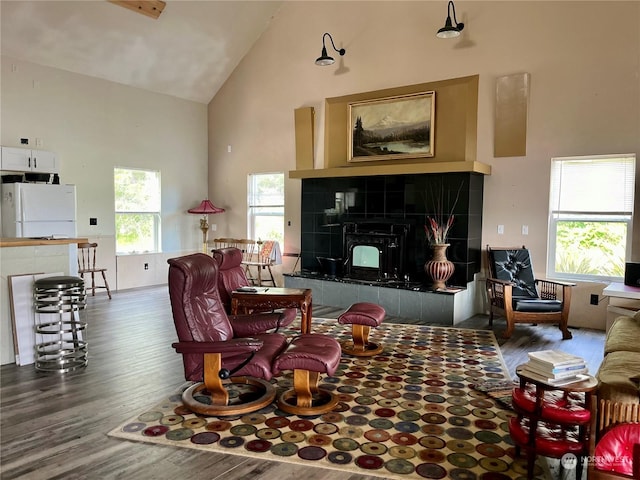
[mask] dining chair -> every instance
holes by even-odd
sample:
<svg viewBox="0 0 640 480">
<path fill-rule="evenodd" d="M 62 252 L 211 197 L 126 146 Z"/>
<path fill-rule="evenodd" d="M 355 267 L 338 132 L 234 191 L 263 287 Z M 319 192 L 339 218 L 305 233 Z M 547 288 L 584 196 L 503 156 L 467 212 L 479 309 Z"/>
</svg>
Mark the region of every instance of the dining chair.
<svg viewBox="0 0 640 480">
<path fill-rule="evenodd" d="M 109 299 L 112 298 L 106 276 L 107 268 L 101 268 L 96 266 L 96 253 L 98 245 L 97 243 L 78 243 L 78 275 L 84 280 L 84 274 L 90 274 L 91 278 L 91 286 L 86 288 L 87 290 L 91 289 L 92 293 L 94 297 L 96 288 L 102 288 L 106 289 Z M 96 285 L 95 278 L 97 273 L 101 274 L 104 285 Z"/>
<path fill-rule="evenodd" d="M 259 249 L 255 258 L 243 261 L 247 278 L 255 285 L 262 286 L 264 282 L 268 282 L 275 287 L 276 285 L 272 270 L 271 268 L 274 263 L 272 256 L 273 249 L 276 241 L 268 240 L 261 242 L 256 242 L 261 244 Z M 262 271 L 266 269 L 270 278 L 262 279 Z M 251 267 L 255 267 L 255 277 L 251 271 Z"/>
<path fill-rule="evenodd" d="M 219 237 L 221 238 L 216 238 L 207 242 L 211 252 L 212 251 L 218 249 L 229 248 L 236 247 L 238 240 L 234 238 L 228 237 Z"/>
</svg>

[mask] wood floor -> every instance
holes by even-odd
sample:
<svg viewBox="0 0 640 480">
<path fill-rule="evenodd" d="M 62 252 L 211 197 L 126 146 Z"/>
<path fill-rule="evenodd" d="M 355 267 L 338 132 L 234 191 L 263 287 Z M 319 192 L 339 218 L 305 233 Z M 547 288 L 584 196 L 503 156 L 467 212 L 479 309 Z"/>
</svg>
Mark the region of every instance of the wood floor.
<svg viewBox="0 0 640 480">
<path fill-rule="evenodd" d="M 208 452 L 130 442 L 106 437 L 108 432 L 183 383 L 181 358 L 170 346 L 176 340 L 166 286 L 115 292 L 111 301 L 104 292 L 90 299 L 87 313 L 90 366 L 79 372 L 61 375 L 36 373 L 33 366 L 4 365 L 0 369 L 0 470 L 2 479 L 177 479 L 297 479 L 304 475 L 305 480 L 372 480 L 379 478 Z M 550 326 L 519 326 L 509 341 L 499 340 L 505 324 L 499 319 L 494 326 L 506 364 L 513 377 L 516 365 L 526 361 L 527 350 L 560 349 L 581 355 L 587 359 L 591 372 L 596 371 L 602 359 L 604 332 L 572 328 L 574 340 L 562 341 L 560 330 Z M 314 305 L 314 317 L 335 318 L 342 309 Z M 487 329 L 487 317 L 478 316 L 464 322 L 460 327 Z M 411 322 L 405 319 L 388 318 L 389 322 Z"/>
</svg>

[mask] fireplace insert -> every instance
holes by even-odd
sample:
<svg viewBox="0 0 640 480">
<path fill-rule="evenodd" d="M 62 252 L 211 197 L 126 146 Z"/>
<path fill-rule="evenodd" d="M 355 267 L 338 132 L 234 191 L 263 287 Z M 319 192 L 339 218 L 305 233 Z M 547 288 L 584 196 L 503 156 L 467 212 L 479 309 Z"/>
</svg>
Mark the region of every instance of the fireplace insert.
<svg viewBox="0 0 640 480">
<path fill-rule="evenodd" d="M 409 224 L 370 222 L 347 222 L 343 224 L 344 274 L 345 278 L 376 281 L 382 281 L 392 279 L 400 279 L 404 277 L 406 264 L 406 246 Z"/>
</svg>

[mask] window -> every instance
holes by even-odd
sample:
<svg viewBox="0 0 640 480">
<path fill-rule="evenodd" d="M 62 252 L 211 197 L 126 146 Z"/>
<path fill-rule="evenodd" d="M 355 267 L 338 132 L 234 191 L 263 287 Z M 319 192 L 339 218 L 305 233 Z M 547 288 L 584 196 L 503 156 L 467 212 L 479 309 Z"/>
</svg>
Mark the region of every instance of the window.
<svg viewBox="0 0 640 480">
<path fill-rule="evenodd" d="M 631 242 L 635 179 L 635 155 L 608 155 L 600 156 L 553 158 L 551 167 L 550 210 L 549 222 L 548 275 L 573 280 L 620 281 L 624 274 L 625 263 Z"/>
<path fill-rule="evenodd" d="M 248 226 L 249 236 L 256 240 L 277 240 L 282 246 L 284 239 L 284 173 L 266 173 L 264 174 L 252 174 L 248 176 Z"/>
<path fill-rule="evenodd" d="M 160 172 L 147 170 L 114 168 L 115 210 L 116 254 L 159 252 L 161 250 L 160 241 L 160 211 L 161 207 Z"/>
</svg>

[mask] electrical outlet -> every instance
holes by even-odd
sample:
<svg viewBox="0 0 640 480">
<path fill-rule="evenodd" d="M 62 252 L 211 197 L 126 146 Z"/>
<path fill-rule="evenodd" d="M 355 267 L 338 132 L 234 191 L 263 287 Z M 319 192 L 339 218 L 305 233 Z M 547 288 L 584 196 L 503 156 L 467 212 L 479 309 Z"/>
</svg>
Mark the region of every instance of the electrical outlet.
<svg viewBox="0 0 640 480">
<path fill-rule="evenodd" d="M 148 263 L 144 263 L 144 270 L 149 270 L 149 265 Z"/>
<path fill-rule="evenodd" d="M 23 145 L 28 145 L 29 143 L 29 139 L 27 138 L 20 138 L 20 143 Z"/>
<path fill-rule="evenodd" d="M 500 235 L 504 234 L 504 225 L 498 225 L 497 228 L 497 233 Z"/>
<path fill-rule="evenodd" d="M 89 220 L 89 225 L 92 226 L 96 226 L 97 224 L 97 218 L 93 217 L 90 217 Z"/>
<path fill-rule="evenodd" d="M 591 294 L 590 297 L 590 304 L 593 305 L 598 305 L 599 303 L 598 295 L 596 294 Z"/>
</svg>

